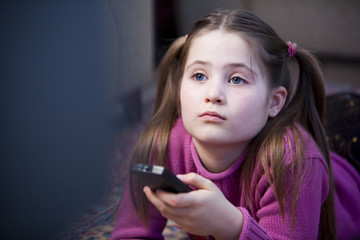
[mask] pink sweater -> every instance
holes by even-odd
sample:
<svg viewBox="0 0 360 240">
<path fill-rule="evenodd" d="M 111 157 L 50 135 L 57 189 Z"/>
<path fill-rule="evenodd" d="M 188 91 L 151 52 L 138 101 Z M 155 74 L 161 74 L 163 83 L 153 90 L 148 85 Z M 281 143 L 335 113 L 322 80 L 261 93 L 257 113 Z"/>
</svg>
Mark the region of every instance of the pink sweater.
<svg viewBox="0 0 360 240">
<path fill-rule="evenodd" d="M 223 193 L 226 198 L 244 214 L 244 224 L 240 239 L 318 239 L 318 232 L 321 206 L 328 194 L 329 186 L 327 168 L 313 140 L 303 131 L 304 135 L 308 138 L 304 160 L 311 165 L 302 183 L 296 207 L 296 217 L 293 230 L 291 233 L 291 214 L 289 209 L 285 209 L 285 220 L 281 217 L 279 205 L 266 177 L 261 171 L 256 170 L 251 186 L 251 190 L 254 194 L 255 200 L 250 207 L 246 207 L 244 188 L 240 188 L 239 180 L 241 173 L 240 168 L 246 156 L 246 152 L 226 171 L 219 173 L 208 172 L 203 166 L 198 156 L 191 137 L 184 127 L 181 120 L 177 120 L 172 132 L 167 153 L 167 166 L 174 174 L 181 174 L 193 172 L 213 181 Z M 336 187 L 335 198 L 335 205 L 337 217 L 337 229 L 338 239 L 354 239 L 360 236 L 360 176 L 348 162 L 332 152 L 331 156 Z M 128 185 L 126 187 L 119 209 L 119 214 L 112 235 L 112 239 L 163 239 L 161 234 L 167 221 L 150 203 L 150 227 L 146 228 L 140 222 L 132 206 Z M 286 162 L 290 161 L 289 147 L 285 140 Z"/>
</svg>

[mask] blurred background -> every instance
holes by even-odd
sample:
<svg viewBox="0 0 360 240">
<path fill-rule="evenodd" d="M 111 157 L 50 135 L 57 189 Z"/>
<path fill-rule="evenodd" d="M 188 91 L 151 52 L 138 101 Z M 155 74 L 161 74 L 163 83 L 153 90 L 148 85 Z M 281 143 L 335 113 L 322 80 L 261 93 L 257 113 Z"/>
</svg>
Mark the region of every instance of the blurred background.
<svg viewBox="0 0 360 240">
<path fill-rule="evenodd" d="M 118 141 L 123 142 L 128 139 L 121 139 L 121 133 L 144 118 L 144 112 L 150 109 L 155 90 L 156 81 L 153 72 L 170 43 L 177 37 L 188 33 L 196 19 L 217 8 L 239 8 L 251 11 L 263 18 L 286 40 L 290 40 L 302 47 L 310 49 L 319 57 L 324 70 L 326 87 L 328 94 L 341 91 L 360 91 L 360 0 L 308 0 L 298 1 L 276 0 L 269 1 L 259 0 L 58 0 L 47 1 L 2 0 L 0 6 L 0 182 L 1 189 L 0 202 L 0 239 L 50 239 L 69 228 L 86 207 L 102 201 L 110 190 L 114 163 L 113 151 Z M 114 169 L 120 173 L 125 169 Z"/>
</svg>

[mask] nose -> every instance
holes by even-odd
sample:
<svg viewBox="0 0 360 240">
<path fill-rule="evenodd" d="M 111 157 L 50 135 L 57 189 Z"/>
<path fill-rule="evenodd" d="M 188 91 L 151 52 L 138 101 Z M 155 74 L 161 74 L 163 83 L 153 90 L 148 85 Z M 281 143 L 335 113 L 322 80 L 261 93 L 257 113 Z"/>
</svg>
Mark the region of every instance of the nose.
<svg viewBox="0 0 360 240">
<path fill-rule="evenodd" d="M 222 86 L 221 82 L 211 81 L 212 80 L 208 81 L 205 96 L 205 102 L 208 103 L 219 104 L 223 104 L 225 103 L 225 99 L 224 86 Z"/>
</svg>

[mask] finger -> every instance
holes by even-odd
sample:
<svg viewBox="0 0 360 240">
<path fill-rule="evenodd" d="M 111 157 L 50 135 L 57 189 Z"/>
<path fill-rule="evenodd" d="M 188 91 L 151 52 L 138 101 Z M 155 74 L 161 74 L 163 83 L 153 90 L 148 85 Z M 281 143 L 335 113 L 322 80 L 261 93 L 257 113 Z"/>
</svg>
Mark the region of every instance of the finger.
<svg viewBox="0 0 360 240">
<path fill-rule="evenodd" d="M 199 189 L 203 189 L 212 190 L 216 191 L 218 189 L 216 185 L 210 180 L 203 177 L 197 174 L 193 173 L 190 173 L 182 175 L 177 175 L 177 177 L 185 183 L 193 186 Z"/>
<path fill-rule="evenodd" d="M 143 189 L 144 192 L 148 200 L 160 211 L 160 209 L 163 209 L 165 204 L 159 199 L 158 198 L 154 192 L 147 186 L 146 185 Z"/>
<path fill-rule="evenodd" d="M 173 208 L 186 208 L 192 205 L 193 201 L 194 203 L 194 198 L 193 194 L 189 194 L 194 192 L 186 193 L 176 193 L 178 194 L 171 193 L 161 190 L 157 190 L 156 193 L 157 198 L 169 206 Z"/>
<path fill-rule="evenodd" d="M 155 193 L 148 187 L 147 186 L 143 189 L 145 194 L 148 199 L 159 211 L 163 216 L 167 218 L 172 220 L 175 218 L 179 219 L 187 215 L 183 215 L 189 211 L 185 208 L 175 208 L 171 206 L 166 204 L 166 202 L 164 202 L 157 196 L 159 195 L 161 196 L 162 194 L 167 195 L 167 192 L 159 190 Z"/>
</svg>

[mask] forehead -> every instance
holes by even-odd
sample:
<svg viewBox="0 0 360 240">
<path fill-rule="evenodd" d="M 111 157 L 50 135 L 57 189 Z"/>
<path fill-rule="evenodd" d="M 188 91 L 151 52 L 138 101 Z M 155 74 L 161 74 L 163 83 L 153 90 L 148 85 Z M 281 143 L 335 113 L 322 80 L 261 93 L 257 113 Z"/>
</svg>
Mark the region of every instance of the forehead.
<svg viewBox="0 0 360 240">
<path fill-rule="evenodd" d="M 251 53 L 249 45 L 240 34 L 221 30 L 216 30 L 214 31 L 206 32 L 197 37 L 194 38 L 189 49 L 186 64 L 196 60 L 204 61 L 215 64 L 217 63 L 219 64 L 227 62 L 236 63 L 242 63 L 252 67 L 253 69 L 257 68 L 257 64 L 253 60 L 253 54 Z"/>
</svg>

